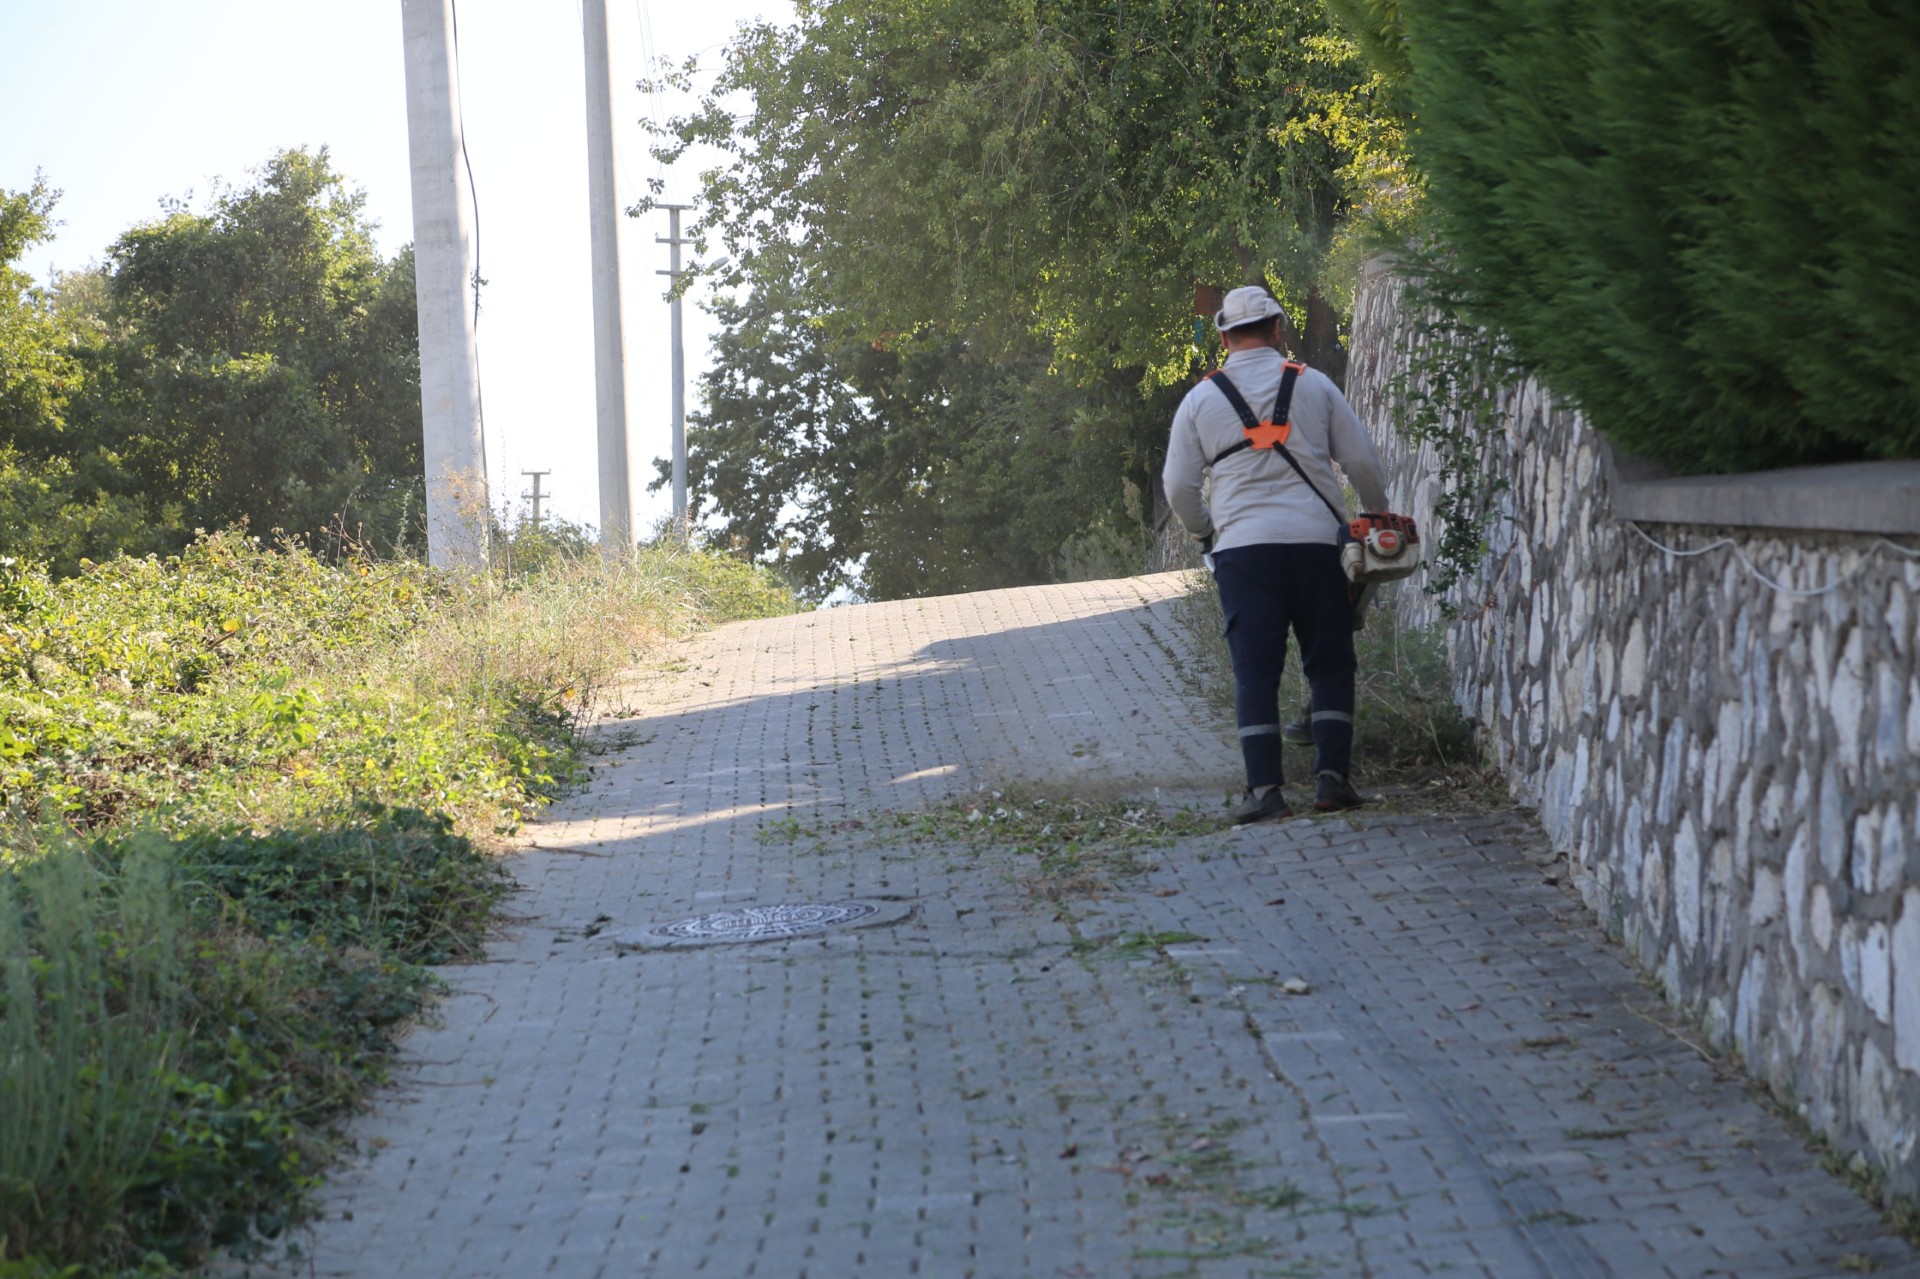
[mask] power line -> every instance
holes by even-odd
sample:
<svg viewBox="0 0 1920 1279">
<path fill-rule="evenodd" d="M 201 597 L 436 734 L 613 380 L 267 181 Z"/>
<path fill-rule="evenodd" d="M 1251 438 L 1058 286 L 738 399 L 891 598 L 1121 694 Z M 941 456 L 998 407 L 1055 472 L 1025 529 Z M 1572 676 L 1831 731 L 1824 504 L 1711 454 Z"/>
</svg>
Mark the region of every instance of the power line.
<svg viewBox="0 0 1920 1279">
<path fill-rule="evenodd" d="M 1809 598 L 1828 594 L 1856 580 L 1865 572 L 1869 559 L 1865 554 L 1852 570 L 1834 580 L 1815 588 L 1795 588 L 1780 582 L 1760 569 L 1733 538 L 1723 537 L 1698 548 L 1679 548 L 1662 543 L 1641 529 L 1638 523 L 1629 521 L 1628 526 L 1652 547 L 1670 558 L 1679 559 L 1695 558 L 1719 549 L 1729 549 L 1753 578 L 1779 593 L 1794 597 Z M 1876 538 L 1867 549 L 1868 553 L 1884 547 L 1905 558 L 1920 559 L 1920 549 L 1903 547 L 1885 538 Z"/>
</svg>

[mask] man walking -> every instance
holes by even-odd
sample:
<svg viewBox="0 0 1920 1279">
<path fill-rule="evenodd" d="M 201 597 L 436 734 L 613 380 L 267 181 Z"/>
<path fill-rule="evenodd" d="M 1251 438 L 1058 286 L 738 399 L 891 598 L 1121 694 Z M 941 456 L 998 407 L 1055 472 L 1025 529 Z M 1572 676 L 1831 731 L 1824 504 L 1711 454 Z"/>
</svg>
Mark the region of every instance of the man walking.
<svg viewBox="0 0 1920 1279">
<path fill-rule="evenodd" d="M 1173 419 L 1163 479 L 1169 503 L 1184 527 L 1212 556 L 1235 676 L 1237 717 L 1247 779 L 1247 796 L 1232 816 L 1237 824 L 1291 815 L 1285 796 L 1278 691 L 1289 629 L 1297 639 L 1310 691 L 1316 777 L 1314 808 L 1335 812 L 1363 802 L 1349 782 L 1355 696 L 1354 608 L 1339 557 L 1341 523 L 1329 504 L 1341 491 L 1332 467 L 1337 462 L 1368 510 L 1387 510 L 1382 464 L 1371 441 L 1337 386 L 1327 376 L 1282 356 L 1278 334 L 1282 308 L 1266 289 L 1251 285 L 1229 292 L 1214 319 L 1228 352 L 1222 368 L 1188 392 Z M 1212 468 L 1211 502 L 1202 498 L 1202 475 Z"/>
</svg>

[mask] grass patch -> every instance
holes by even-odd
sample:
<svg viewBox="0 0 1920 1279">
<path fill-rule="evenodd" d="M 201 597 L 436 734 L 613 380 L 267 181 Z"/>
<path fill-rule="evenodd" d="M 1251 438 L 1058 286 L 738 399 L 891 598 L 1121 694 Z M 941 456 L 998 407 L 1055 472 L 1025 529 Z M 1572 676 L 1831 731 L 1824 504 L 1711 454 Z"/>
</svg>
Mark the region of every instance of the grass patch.
<svg viewBox="0 0 1920 1279">
<path fill-rule="evenodd" d="M 1371 608 L 1366 627 L 1356 635 L 1357 670 L 1354 754 L 1356 780 L 1414 789 L 1422 798 L 1443 802 L 1455 795 L 1466 801 L 1486 793 L 1490 784 L 1470 725 L 1454 703 L 1441 628 L 1418 629 L 1398 627 L 1390 599 Z M 1192 589 L 1177 602 L 1177 614 L 1190 641 L 1180 669 L 1189 684 L 1228 725 L 1234 715 L 1234 683 L 1218 596 L 1209 575 L 1197 569 L 1190 574 Z M 1279 704 L 1284 719 L 1295 719 L 1309 699 L 1296 648 L 1282 675 Z M 1304 768 L 1310 752 L 1288 746 L 1289 757 Z"/>
<path fill-rule="evenodd" d="M 1920 1248 L 1920 1199 L 1890 1190 L 1885 1170 L 1857 1152 L 1849 1154 L 1834 1145 L 1830 1138 L 1816 1130 L 1798 1109 L 1767 1092 L 1763 1083 L 1756 1082 L 1751 1090 L 1769 1104 L 1769 1108 L 1786 1119 L 1827 1172 L 1843 1182 L 1864 1200 L 1880 1210 L 1881 1221 L 1909 1245 Z"/>
<path fill-rule="evenodd" d="M 1161 931 L 1090 937 L 1077 935 L 1069 948 L 1073 954 L 1084 956 L 1107 953 L 1124 958 L 1134 958 L 1169 947 L 1207 942 L 1207 938 L 1197 934 L 1175 931 Z"/>
<path fill-rule="evenodd" d="M 579 773 L 580 731 L 620 668 L 660 643 L 714 621 L 786 610 L 788 596 L 747 567 L 678 546 L 647 547 L 627 562 L 556 558 L 538 571 L 458 579 L 409 563 L 323 559 L 228 532 L 203 539 L 176 559 L 121 559 L 60 582 L 21 564 L 0 563 L 0 1275 L 177 1274 L 225 1248 L 247 1256 L 298 1218 L 336 1139 L 332 1127 L 384 1076 L 395 1032 L 433 993 L 430 965 L 475 955 L 507 877 L 489 848 Z"/>
<path fill-rule="evenodd" d="M 1015 876 L 1035 896 L 1051 901 L 1097 895 L 1151 870 L 1151 851 L 1171 846 L 1178 839 L 1217 832 L 1227 826 L 1226 818 L 1186 806 L 1167 807 L 1153 800 L 1054 798 L 1017 787 L 944 800 L 917 812 L 896 813 L 875 823 L 875 829 L 892 837 L 1006 851 L 1018 859 Z"/>
</svg>

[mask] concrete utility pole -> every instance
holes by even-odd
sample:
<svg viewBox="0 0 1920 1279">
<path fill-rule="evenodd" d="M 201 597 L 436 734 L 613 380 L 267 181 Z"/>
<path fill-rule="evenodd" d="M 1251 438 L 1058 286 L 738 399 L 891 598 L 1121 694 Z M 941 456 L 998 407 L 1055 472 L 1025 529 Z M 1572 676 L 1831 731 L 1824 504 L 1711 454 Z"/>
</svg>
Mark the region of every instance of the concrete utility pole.
<svg viewBox="0 0 1920 1279">
<path fill-rule="evenodd" d="M 684 361 L 682 333 L 682 303 L 677 291 L 670 294 L 670 338 L 672 393 L 671 462 L 672 509 L 675 526 L 680 535 L 686 535 L 688 520 L 687 463 L 685 431 Z M 656 237 L 656 242 L 670 245 L 670 269 L 655 273 L 669 276 L 671 288 L 677 290 L 682 273 L 681 246 L 693 242 L 680 237 L 680 213 L 692 206 L 682 205 L 657 205 L 670 213 L 669 237 Z"/>
<path fill-rule="evenodd" d="M 630 552 L 637 536 L 632 522 L 633 456 L 630 440 L 631 413 L 626 373 L 625 330 L 618 236 L 620 221 L 616 183 L 611 57 L 605 0 L 583 0 L 582 12 L 585 55 L 599 474 L 601 522 L 600 540 L 603 551 Z"/>
<path fill-rule="evenodd" d="M 541 504 L 544 496 L 541 487 L 541 479 L 552 473 L 549 471 L 521 471 L 523 475 L 531 477 L 532 487 L 530 492 L 523 492 L 522 497 L 531 500 L 531 516 L 530 521 L 535 531 L 539 530 L 542 518 Z"/>
<path fill-rule="evenodd" d="M 472 234 L 468 219 L 469 197 L 460 131 L 451 0 L 402 0 L 418 314 L 429 561 L 434 567 L 472 570 L 486 567 L 490 508 L 485 469 L 474 326 Z"/>
</svg>

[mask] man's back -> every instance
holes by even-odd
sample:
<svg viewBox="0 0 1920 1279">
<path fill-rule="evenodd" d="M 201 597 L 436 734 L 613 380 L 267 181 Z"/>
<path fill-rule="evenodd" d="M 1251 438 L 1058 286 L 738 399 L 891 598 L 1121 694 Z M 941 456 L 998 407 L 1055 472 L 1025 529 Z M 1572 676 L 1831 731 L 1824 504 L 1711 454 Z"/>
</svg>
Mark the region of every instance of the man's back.
<svg viewBox="0 0 1920 1279">
<path fill-rule="evenodd" d="M 1339 538 L 1334 516 L 1274 449 L 1242 449 L 1215 466 L 1209 506 L 1218 549 L 1261 543 L 1334 544 Z M 1384 509 L 1386 499 L 1379 456 L 1339 389 L 1324 375 L 1309 367 L 1295 381 L 1290 405 L 1288 449 L 1320 493 L 1338 505 L 1342 488 L 1331 464 L 1338 462 L 1368 509 Z M 1164 476 L 1167 495 L 1183 524 L 1190 528 L 1208 527 L 1208 514 L 1200 499 L 1200 478 L 1210 460 L 1244 439 L 1242 421 L 1220 387 L 1204 381 L 1189 392 L 1175 415 Z M 1278 351 L 1265 347 L 1233 352 L 1222 367 L 1258 418 L 1270 414 L 1286 362 Z"/>
</svg>

